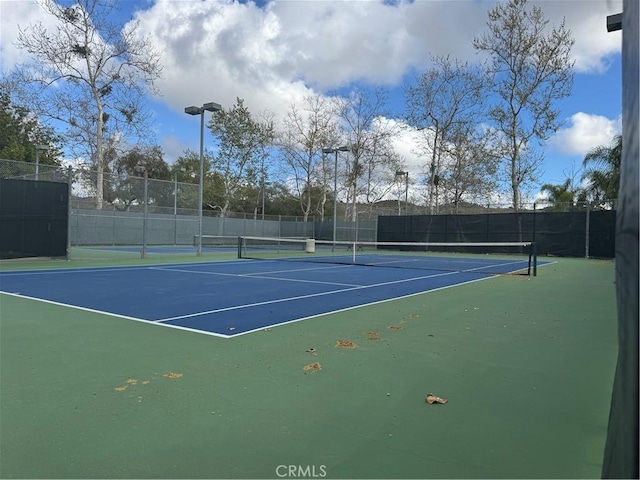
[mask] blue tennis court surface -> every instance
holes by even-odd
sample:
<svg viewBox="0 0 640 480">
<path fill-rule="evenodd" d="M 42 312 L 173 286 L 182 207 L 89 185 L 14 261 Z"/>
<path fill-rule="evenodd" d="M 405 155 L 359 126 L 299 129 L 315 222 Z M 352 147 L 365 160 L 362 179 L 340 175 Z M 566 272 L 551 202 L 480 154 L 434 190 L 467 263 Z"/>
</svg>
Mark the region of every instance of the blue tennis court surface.
<svg viewBox="0 0 640 480">
<path fill-rule="evenodd" d="M 485 279 L 493 276 L 479 271 L 449 271 L 306 263 L 291 263 L 274 260 L 235 260 L 237 261 L 162 265 L 4 272 L 0 273 L 0 290 L 4 293 L 171 327 L 224 337 L 230 337 L 338 311 Z M 513 266 L 504 261 L 506 268 Z"/>
</svg>

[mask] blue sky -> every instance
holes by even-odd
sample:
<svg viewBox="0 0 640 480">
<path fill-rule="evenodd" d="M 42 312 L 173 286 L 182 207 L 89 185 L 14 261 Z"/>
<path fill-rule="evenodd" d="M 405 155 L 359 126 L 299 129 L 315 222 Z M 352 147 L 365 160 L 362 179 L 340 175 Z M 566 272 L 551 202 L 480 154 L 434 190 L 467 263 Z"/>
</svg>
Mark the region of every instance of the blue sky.
<svg viewBox="0 0 640 480">
<path fill-rule="evenodd" d="M 424 0 L 387 2 L 374 0 L 293 0 L 250 3 L 221 0 L 123 0 L 119 20 L 139 19 L 142 32 L 148 35 L 162 54 L 163 77 L 158 83 L 161 95 L 150 100 L 157 143 L 162 147 L 170 164 L 187 148 L 197 150 L 199 143 L 199 119 L 184 114 L 184 107 L 214 101 L 228 109 L 240 96 L 253 113 L 269 110 L 282 119 L 291 105 L 311 93 L 345 92 L 356 86 L 380 85 L 388 90 L 392 115 L 401 118 L 405 111 L 403 88 L 415 75 L 429 68 L 430 55 L 446 55 L 472 62 L 479 60 L 471 41 L 486 30 L 487 12 L 496 2 L 487 0 Z M 561 183 L 569 174 L 579 176 L 582 159 L 589 148 L 607 143 L 620 131 L 621 99 L 620 53 L 621 32 L 606 32 L 606 16 L 622 11 L 622 0 L 529 0 L 541 7 L 552 25 L 564 18 L 576 41 L 571 55 L 576 63 L 573 94 L 558 104 L 564 124 L 561 130 L 550 139 L 545 149 L 544 173 L 540 183 Z M 36 21 L 48 22 L 35 0 L 0 0 L 1 72 L 6 75 L 16 63 L 26 60 L 24 53 L 13 48 L 18 25 L 25 27 Z M 425 163 L 414 151 L 410 133 L 396 143 L 412 178 L 420 175 Z"/>
</svg>

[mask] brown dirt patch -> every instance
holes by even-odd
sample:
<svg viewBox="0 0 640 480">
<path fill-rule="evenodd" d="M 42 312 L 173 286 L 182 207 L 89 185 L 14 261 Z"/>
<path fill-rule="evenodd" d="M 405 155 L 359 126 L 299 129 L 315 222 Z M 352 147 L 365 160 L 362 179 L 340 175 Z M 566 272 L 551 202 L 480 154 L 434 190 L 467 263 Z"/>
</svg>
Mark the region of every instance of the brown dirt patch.
<svg viewBox="0 0 640 480">
<path fill-rule="evenodd" d="M 354 342 L 346 340 L 338 340 L 336 343 L 335 347 L 353 349 L 357 347 L 357 346 Z"/>
<path fill-rule="evenodd" d="M 309 371 L 314 372 L 318 371 L 322 369 L 321 364 L 317 362 L 315 362 L 304 366 L 303 369 L 305 371 Z"/>
</svg>

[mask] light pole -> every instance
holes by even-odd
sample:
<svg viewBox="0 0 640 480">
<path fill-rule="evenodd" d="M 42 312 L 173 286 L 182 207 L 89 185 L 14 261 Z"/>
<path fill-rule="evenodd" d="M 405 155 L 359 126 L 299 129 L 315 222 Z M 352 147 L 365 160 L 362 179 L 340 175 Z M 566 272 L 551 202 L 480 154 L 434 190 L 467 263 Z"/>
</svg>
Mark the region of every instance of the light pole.
<svg viewBox="0 0 640 480">
<path fill-rule="evenodd" d="M 337 185 L 338 163 L 338 151 L 349 151 L 349 146 L 342 146 L 337 148 L 323 148 L 322 151 L 323 154 L 335 153 L 334 174 L 334 197 L 333 220 L 333 249 L 335 250 L 336 235 L 337 221 Z"/>
<path fill-rule="evenodd" d="M 404 176 L 405 178 L 405 215 L 408 215 L 408 190 L 409 176 L 409 172 L 407 171 L 396 171 L 396 177 Z"/>
<path fill-rule="evenodd" d="M 199 225 L 198 230 L 197 255 L 200 256 L 202 252 L 202 237 L 203 215 L 203 201 L 204 179 L 204 155 L 203 151 L 204 143 L 204 112 L 207 111 L 214 112 L 223 110 L 222 109 L 221 105 L 213 102 L 209 102 L 200 107 L 190 106 L 185 108 L 185 113 L 192 115 L 201 115 L 200 138 L 200 167 L 199 190 L 199 203 L 198 207 Z"/>
<path fill-rule="evenodd" d="M 39 154 L 40 150 L 47 151 L 49 150 L 49 145 L 39 144 L 35 146 L 36 153 L 35 164 L 35 179 L 38 180 L 39 178 Z"/>
</svg>

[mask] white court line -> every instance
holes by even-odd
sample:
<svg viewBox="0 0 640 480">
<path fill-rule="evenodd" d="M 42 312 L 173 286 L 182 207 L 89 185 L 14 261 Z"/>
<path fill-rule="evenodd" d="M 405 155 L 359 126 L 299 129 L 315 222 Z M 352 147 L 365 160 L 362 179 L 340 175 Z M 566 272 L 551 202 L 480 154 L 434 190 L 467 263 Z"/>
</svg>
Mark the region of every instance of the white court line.
<svg viewBox="0 0 640 480">
<path fill-rule="evenodd" d="M 238 260 L 229 260 L 225 261 L 209 262 L 166 263 L 132 266 L 114 266 L 92 267 L 79 267 L 65 268 L 65 267 L 46 269 L 20 270 L 2 270 L 0 267 L 0 277 L 5 276 L 45 275 L 63 273 L 98 273 L 112 271 L 150 270 L 155 267 L 182 266 L 205 266 L 225 264 L 237 264 Z"/>
<path fill-rule="evenodd" d="M 492 275 L 481 278 L 452 284 L 423 291 L 400 296 L 352 306 L 330 311 L 331 312 L 320 313 L 304 317 L 273 324 L 242 332 L 236 333 L 228 338 L 232 338 L 264 330 L 266 328 L 272 328 L 324 316 L 352 310 L 362 307 L 365 307 L 390 302 L 428 293 L 435 292 L 481 281 L 491 279 L 498 278 L 498 275 Z M 557 263 L 557 261 L 553 261 L 537 266 L 542 267 Z M 452 272 L 456 273 L 460 272 Z"/>
<path fill-rule="evenodd" d="M 261 273 L 239 274 L 224 273 L 218 272 L 206 272 L 178 269 L 152 268 L 155 270 L 204 275 L 224 276 L 240 278 L 268 279 L 288 282 L 303 283 L 321 284 L 335 286 L 340 286 L 357 287 L 362 286 L 357 284 L 349 284 L 330 282 L 319 281 L 299 279 L 290 279 L 278 277 L 263 276 Z M 297 272 L 300 270 L 289 270 L 286 272 Z M 267 273 L 279 273 L 277 272 L 264 272 Z"/>
<path fill-rule="evenodd" d="M 110 312 L 59 302 L 10 292 L 0 291 L 0 294 L 2 294 L 18 298 L 31 300 L 44 303 L 73 309 L 102 315 L 106 315 L 127 320 L 137 321 L 138 322 L 172 328 L 219 337 L 224 338 L 230 338 L 230 336 L 218 333 L 197 329 L 162 323 L 156 323 L 155 321 L 138 318 Z"/>
<path fill-rule="evenodd" d="M 273 304 L 308 298 L 331 295 L 345 292 L 373 288 L 388 285 L 404 283 L 424 279 L 457 274 L 459 272 L 446 272 L 442 273 L 386 282 L 376 284 L 359 286 L 331 291 L 284 298 L 234 306 L 200 312 L 156 320 L 153 322 L 163 322 L 206 315 L 228 311 L 245 309 L 257 306 Z"/>
<path fill-rule="evenodd" d="M 288 324 L 341 312 L 402 299 L 446 289 L 493 278 L 497 278 L 497 276 L 488 276 L 481 278 L 435 288 L 423 291 L 364 304 L 360 304 L 345 308 L 317 314 L 305 317 L 259 327 L 255 329 L 228 335 L 199 329 L 195 329 L 138 318 L 113 313 L 44 299 L 8 292 L 0 291 L 0 294 L 68 308 L 135 321 L 149 325 L 171 328 L 215 337 L 228 339 L 274 327 Z M 541 267 L 556 264 L 556 260 L 537 266 Z M 234 263 L 232 262 L 218 262 L 221 263 Z"/>
</svg>

